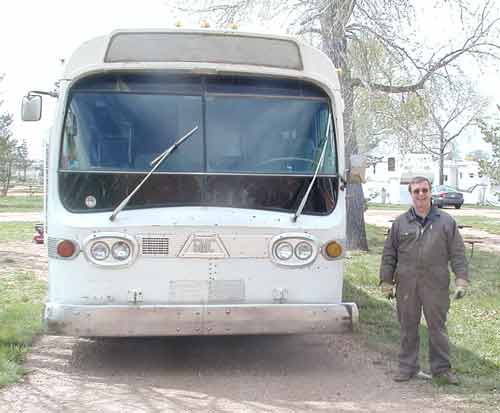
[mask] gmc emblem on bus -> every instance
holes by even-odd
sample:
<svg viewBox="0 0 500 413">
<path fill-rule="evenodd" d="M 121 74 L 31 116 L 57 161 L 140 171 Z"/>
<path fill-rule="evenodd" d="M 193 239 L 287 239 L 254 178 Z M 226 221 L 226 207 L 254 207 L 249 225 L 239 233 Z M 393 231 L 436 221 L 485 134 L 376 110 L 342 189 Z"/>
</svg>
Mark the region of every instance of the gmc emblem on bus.
<svg viewBox="0 0 500 413">
<path fill-rule="evenodd" d="M 228 257 L 227 250 L 218 235 L 212 234 L 214 235 L 192 235 L 190 236 L 179 254 L 179 257 L 194 258 L 207 258 L 205 257 L 221 258 Z"/>
<path fill-rule="evenodd" d="M 215 243 L 215 239 L 194 239 L 193 242 L 193 252 L 206 254 L 207 253 L 212 253 L 216 252 L 213 245 L 211 244 Z"/>
</svg>

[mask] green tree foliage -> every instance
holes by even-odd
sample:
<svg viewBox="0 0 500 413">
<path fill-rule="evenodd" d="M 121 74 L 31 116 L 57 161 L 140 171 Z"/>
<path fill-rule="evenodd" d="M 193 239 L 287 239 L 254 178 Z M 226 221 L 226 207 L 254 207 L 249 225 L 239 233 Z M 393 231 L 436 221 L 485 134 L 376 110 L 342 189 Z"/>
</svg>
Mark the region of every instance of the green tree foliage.
<svg viewBox="0 0 500 413">
<path fill-rule="evenodd" d="M 18 169 L 20 173 L 19 179 L 24 182 L 26 181 L 27 173 L 28 168 L 33 164 L 33 161 L 29 159 L 29 154 L 27 142 L 24 138 L 21 144 L 17 145 L 16 150 L 16 161 Z"/>
<path fill-rule="evenodd" d="M 497 185 L 500 184 L 500 125 L 491 125 L 482 120 L 479 123 L 479 127 L 484 141 L 491 144 L 492 152 L 490 159 L 484 159 L 479 161 L 481 170 L 481 172 L 488 176 L 492 181 L 492 183 Z"/>
<path fill-rule="evenodd" d="M 3 112 L 1 108 L 3 101 L 0 101 L 0 195 L 3 196 L 7 195 L 8 190 L 11 183 L 13 168 L 17 158 L 17 145 L 11 130 L 11 126 L 13 122 L 13 117 L 11 113 Z M 0 76 L 0 83 L 4 77 Z"/>
</svg>

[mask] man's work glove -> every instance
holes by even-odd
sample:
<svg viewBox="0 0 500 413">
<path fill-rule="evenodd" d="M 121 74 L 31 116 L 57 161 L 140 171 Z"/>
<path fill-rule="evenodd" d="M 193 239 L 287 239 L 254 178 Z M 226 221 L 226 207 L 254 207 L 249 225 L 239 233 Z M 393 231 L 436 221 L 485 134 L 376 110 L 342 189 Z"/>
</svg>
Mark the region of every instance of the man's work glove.
<svg viewBox="0 0 500 413">
<path fill-rule="evenodd" d="M 468 285 L 468 281 L 457 277 L 456 282 L 456 286 L 454 294 L 454 299 L 459 299 L 463 298 L 466 294 Z"/>
<path fill-rule="evenodd" d="M 385 298 L 390 299 L 395 298 L 394 289 L 394 288 L 393 284 L 386 282 L 381 282 L 380 287 L 381 291 Z"/>
</svg>

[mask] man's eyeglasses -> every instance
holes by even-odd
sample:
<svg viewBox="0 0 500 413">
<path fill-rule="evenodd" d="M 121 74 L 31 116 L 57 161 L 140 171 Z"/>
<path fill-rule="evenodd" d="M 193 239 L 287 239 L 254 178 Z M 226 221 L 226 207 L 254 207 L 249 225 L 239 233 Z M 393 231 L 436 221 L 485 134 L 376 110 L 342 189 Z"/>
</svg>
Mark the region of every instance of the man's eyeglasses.
<svg viewBox="0 0 500 413">
<path fill-rule="evenodd" d="M 417 188 L 413 190 L 412 193 L 416 195 L 420 193 L 425 194 L 429 192 L 429 189 L 427 188 Z"/>
</svg>

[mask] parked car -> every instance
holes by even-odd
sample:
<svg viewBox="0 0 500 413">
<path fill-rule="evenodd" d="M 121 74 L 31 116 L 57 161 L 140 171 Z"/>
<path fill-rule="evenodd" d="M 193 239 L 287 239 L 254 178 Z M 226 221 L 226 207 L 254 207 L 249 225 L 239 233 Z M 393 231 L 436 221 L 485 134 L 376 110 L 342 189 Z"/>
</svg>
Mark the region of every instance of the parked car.
<svg viewBox="0 0 500 413">
<path fill-rule="evenodd" d="M 460 209 L 464 202 L 463 194 L 453 187 L 444 185 L 437 185 L 432 190 L 432 200 L 433 204 L 440 208 L 447 206 L 453 206 L 457 209 Z"/>
</svg>

